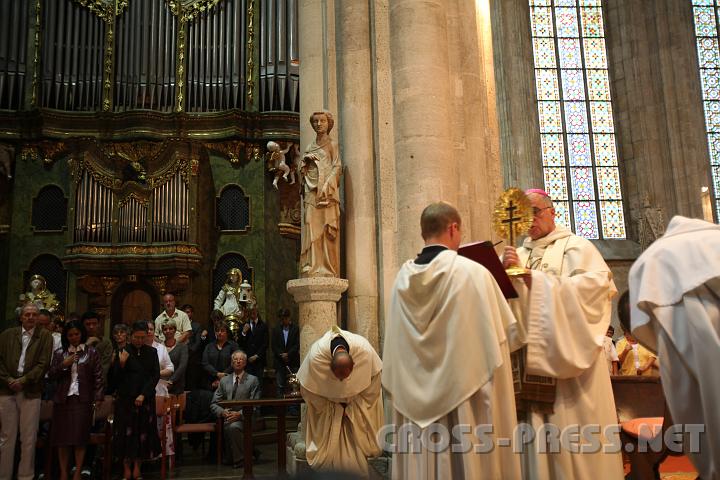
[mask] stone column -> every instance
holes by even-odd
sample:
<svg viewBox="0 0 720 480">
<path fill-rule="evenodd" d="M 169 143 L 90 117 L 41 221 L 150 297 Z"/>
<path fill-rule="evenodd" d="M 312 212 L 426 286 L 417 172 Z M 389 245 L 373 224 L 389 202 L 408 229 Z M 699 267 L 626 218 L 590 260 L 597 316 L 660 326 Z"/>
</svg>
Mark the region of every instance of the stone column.
<svg viewBox="0 0 720 480">
<path fill-rule="evenodd" d="M 367 1 L 338 1 L 336 5 L 337 30 L 336 28 L 338 103 L 338 124 L 342 127 L 339 144 L 344 165 L 345 209 L 345 253 L 346 276 L 349 281 L 347 329 L 367 338 L 376 350 L 378 349 L 378 284 L 375 191 L 375 168 L 373 126 L 373 104 L 370 37 L 370 9 Z"/>
<path fill-rule="evenodd" d="M 390 50 L 392 71 L 395 161 L 396 165 L 398 250 L 399 257 L 405 259 L 414 257 L 423 245 L 420 237 L 419 220 L 423 208 L 430 202 L 443 199 L 457 204 L 457 178 L 452 139 L 452 83 L 449 72 L 448 27 L 446 14 L 447 0 L 397 0 L 390 3 L 389 12 Z"/>
</svg>

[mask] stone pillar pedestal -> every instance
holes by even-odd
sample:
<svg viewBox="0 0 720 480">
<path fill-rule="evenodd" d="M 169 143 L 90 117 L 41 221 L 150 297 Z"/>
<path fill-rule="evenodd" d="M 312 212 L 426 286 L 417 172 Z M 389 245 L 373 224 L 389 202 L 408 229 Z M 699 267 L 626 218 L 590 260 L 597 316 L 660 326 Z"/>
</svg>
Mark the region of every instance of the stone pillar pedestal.
<svg viewBox="0 0 720 480">
<path fill-rule="evenodd" d="M 332 277 L 311 277 L 291 280 L 287 282 L 287 290 L 294 298 L 299 307 L 300 349 L 301 361 L 305 357 L 310 346 L 330 329 L 333 325 L 337 325 L 337 303 L 340 299 L 343 292 L 348 290 L 349 280 Z M 303 404 L 301 411 L 301 421 L 297 433 L 288 434 L 287 442 L 288 472 L 292 474 L 297 474 L 308 468 L 305 456 L 305 430 L 304 421 L 306 408 Z"/>
<path fill-rule="evenodd" d="M 318 339 L 334 325 L 337 325 L 337 302 L 341 299 L 341 294 L 348 289 L 349 280 L 332 277 L 312 277 L 291 280 L 287 282 L 287 290 L 294 298 L 299 307 L 300 349 L 301 360 L 303 359 L 312 343 Z"/>
</svg>

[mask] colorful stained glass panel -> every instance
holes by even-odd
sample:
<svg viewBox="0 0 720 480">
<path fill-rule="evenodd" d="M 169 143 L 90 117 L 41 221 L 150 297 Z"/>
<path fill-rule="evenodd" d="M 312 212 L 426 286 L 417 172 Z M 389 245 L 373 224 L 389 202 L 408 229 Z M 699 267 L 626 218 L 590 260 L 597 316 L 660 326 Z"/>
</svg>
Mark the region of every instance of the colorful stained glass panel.
<svg viewBox="0 0 720 480">
<path fill-rule="evenodd" d="M 696 36 L 701 37 L 717 36 L 717 29 L 715 19 L 714 7 L 695 7 L 694 10 L 695 30 Z"/>
<path fill-rule="evenodd" d="M 702 6 L 706 6 L 710 5 L 711 7 L 714 3 L 714 0 L 692 0 L 692 4 L 695 5 Z"/>
<path fill-rule="evenodd" d="M 558 41 L 558 45 L 560 61 L 560 67 L 564 69 L 571 68 L 582 68 L 581 53 L 579 39 L 573 38 L 560 38 Z"/>
<path fill-rule="evenodd" d="M 552 37 L 554 33 L 552 22 L 552 9 L 544 7 L 531 7 L 531 13 L 532 35 L 538 37 Z"/>
<path fill-rule="evenodd" d="M 601 218 L 604 239 L 607 238 L 621 239 L 626 237 L 623 210 L 621 201 L 606 201 L 600 202 Z"/>
<path fill-rule="evenodd" d="M 566 172 L 565 168 L 558 168 L 553 167 L 544 169 L 545 191 L 555 200 L 568 200 L 567 183 Z"/>
<path fill-rule="evenodd" d="M 704 101 L 705 106 L 706 126 L 709 131 L 716 131 L 720 130 L 720 101 Z"/>
<path fill-rule="evenodd" d="M 555 41 L 551 38 L 533 38 L 534 49 L 535 67 L 538 68 L 556 68 L 557 64 L 555 52 Z"/>
<path fill-rule="evenodd" d="M 555 210 L 555 216 L 556 224 L 561 225 L 569 229 L 572 227 L 570 219 L 570 212 L 568 202 L 564 201 L 553 201 L 554 206 Z"/>
<path fill-rule="evenodd" d="M 602 7 L 602 0 L 528 0 L 531 8 L 533 43 L 545 189 L 554 199 L 557 223 L 574 229 L 576 234 L 589 238 L 624 238 L 625 234 L 616 145 L 615 141 Z M 717 42 L 708 45 L 708 51 L 717 52 Z M 715 78 L 708 74 L 705 83 L 711 83 Z M 600 232 L 599 212 L 603 217 L 602 232 Z M 720 160 L 720 139 L 717 156 Z"/>
<path fill-rule="evenodd" d="M 591 69 L 607 69 L 606 50 L 605 42 L 604 38 L 584 38 L 583 42 L 585 53 L 585 67 Z"/>
<path fill-rule="evenodd" d="M 581 8 L 582 30 L 582 35 L 585 37 L 600 37 L 604 36 L 602 10 L 601 8 Z"/>
<path fill-rule="evenodd" d="M 567 101 L 570 100 L 585 100 L 584 78 L 582 70 L 562 70 L 563 99 Z"/>
<path fill-rule="evenodd" d="M 583 237 L 591 239 L 597 239 L 598 237 L 597 214 L 595 202 L 573 202 L 576 233 Z"/>
<path fill-rule="evenodd" d="M 541 141 L 543 162 L 543 166 L 565 166 L 565 161 L 563 140 L 561 134 L 541 134 Z"/>
<path fill-rule="evenodd" d="M 614 167 L 598 167 L 596 170 L 597 175 L 598 193 L 599 200 L 620 200 L 622 197 L 618 169 Z"/>
<path fill-rule="evenodd" d="M 579 37 L 577 13 L 577 9 L 573 7 L 571 8 L 556 8 L 555 12 L 557 35 L 558 38 L 575 37 Z"/>
<path fill-rule="evenodd" d="M 614 125 L 612 115 L 612 107 L 610 102 L 599 102 L 591 101 L 590 105 L 593 130 L 600 133 L 612 133 L 614 130 Z"/>
<path fill-rule="evenodd" d="M 594 181 L 592 168 L 571 168 L 572 192 L 573 199 L 580 200 L 594 200 L 595 196 L 594 189 Z"/>
<path fill-rule="evenodd" d="M 536 84 L 538 100 L 559 100 L 559 94 L 557 72 L 555 69 L 542 70 L 538 69 L 536 72 Z"/>
<path fill-rule="evenodd" d="M 560 102 L 548 101 L 538 101 L 540 127 L 541 133 L 549 133 L 562 132 L 562 124 L 560 112 Z"/>
<path fill-rule="evenodd" d="M 716 133 L 711 133 L 708 135 L 708 139 L 710 154 L 710 158 L 711 164 L 716 165 L 720 165 L 720 134 Z"/>
<path fill-rule="evenodd" d="M 615 139 L 614 134 L 595 134 L 593 137 L 594 141 L 595 161 L 597 166 L 617 166 L 617 157 Z"/>
<path fill-rule="evenodd" d="M 566 127 L 567 132 L 572 133 L 588 133 L 588 120 L 585 102 L 573 102 L 564 102 Z"/>
<path fill-rule="evenodd" d="M 588 91 L 588 98 L 591 100 L 595 100 L 610 101 L 610 91 L 607 70 L 586 70 Z"/>
<path fill-rule="evenodd" d="M 701 38 L 697 40 L 698 48 L 699 64 L 700 68 L 720 68 L 720 55 L 718 49 L 718 38 Z"/>
<path fill-rule="evenodd" d="M 591 150 L 590 146 L 589 135 L 583 134 L 567 134 L 569 161 L 570 166 L 592 166 Z"/>
<path fill-rule="evenodd" d="M 714 186 L 714 191 L 715 189 L 716 195 L 720 192 L 720 166 L 713 166 L 712 169 L 712 174 Z"/>
<path fill-rule="evenodd" d="M 704 100 L 720 100 L 720 70 L 712 69 L 702 69 L 700 70 Z"/>
</svg>

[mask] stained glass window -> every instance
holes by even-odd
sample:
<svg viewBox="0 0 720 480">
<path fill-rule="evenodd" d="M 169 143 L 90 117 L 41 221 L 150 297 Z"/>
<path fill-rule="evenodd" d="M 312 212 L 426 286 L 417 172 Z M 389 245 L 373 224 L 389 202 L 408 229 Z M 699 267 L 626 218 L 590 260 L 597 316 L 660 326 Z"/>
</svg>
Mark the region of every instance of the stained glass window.
<svg viewBox="0 0 720 480">
<path fill-rule="evenodd" d="M 557 223 L 565 225 L 583 237 L 597 239 L 624 239 L 626 235 L 613 120 L 601 0 L 529 0 L 533 46 L 545 189 L 554 199 Z M 720 107 L 720 92 L 719 77 L 707 78 L 707 84 L 713 86 Z M 720 108 L 717 108 L 712 118 L 720 126 Z M 717 52 L 717 42 L 705 48 Z M 720 161 L 720 127 L 718 131 L 718 157 Z M 720 65 L 720 59 L 712 57 L 715 63 Z"/>
<path fill-rule="evenodd" d="M 713 182 L 712 189 L 716 214 L 716 218 L 720 218 L 720 52 L 718 48 L 718 15 L 720 15 L 720 0 L 692 0 L 699 65 L 709 149 L 712 176 Z"/>
</svg>

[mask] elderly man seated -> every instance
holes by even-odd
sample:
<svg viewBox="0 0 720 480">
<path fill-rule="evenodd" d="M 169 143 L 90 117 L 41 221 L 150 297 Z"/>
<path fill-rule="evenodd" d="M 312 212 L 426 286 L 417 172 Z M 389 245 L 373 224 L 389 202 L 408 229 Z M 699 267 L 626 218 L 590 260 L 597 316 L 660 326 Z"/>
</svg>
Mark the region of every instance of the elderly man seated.
<svg viewBox="0 0 720 480">
<path fill-rule="evenodd" d="M 260 398 L 260 384 L 258 378 L 246 372 L 247 354 L 240 349 L 232 353 L 231 362 L 233 373 L 222 377 L 214 394 L 210 410 L 218 417 L 224 418 L 224 432 L 225 444 L 229 446 L 231 457 L 230 461 L 235 468 L 239 468 L 242 464 L 243 456 L 243 433 L 242 412 L 221 407 L 218 402 L 226 400 L 237 400 L 256 399 Z M 259 457 L 259 451 L 255 449 L 254 454 L 256 461 Z"/>
</svg>

